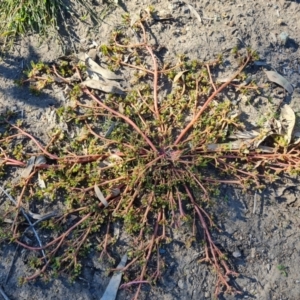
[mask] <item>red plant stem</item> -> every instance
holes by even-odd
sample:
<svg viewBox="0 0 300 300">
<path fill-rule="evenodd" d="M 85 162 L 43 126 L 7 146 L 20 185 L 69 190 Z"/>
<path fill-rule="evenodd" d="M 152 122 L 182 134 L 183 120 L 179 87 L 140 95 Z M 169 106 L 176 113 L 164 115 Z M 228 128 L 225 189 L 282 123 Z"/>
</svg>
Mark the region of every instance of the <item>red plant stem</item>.
<svg viewBox="0 0 300 300">
<path fill-rule="evenodd" d="M 136 280 L 138 281 L 134 281 L 124 284 L 122 284 L 119 288 L 119 289 L 123 289 L 135 284 L 152 284 L 148 281 L 144 280 Z"/>
<path fill-rule="evenodd" d="M 6 165 L 10 165 L 15 166 L 25 167 L 26 165 L 27 164 L 20 161 L 14 159 L 8 158 L 6 158 L 4 159 L 0 162 Z"/>
<path fill-rule="evenodd" d="M 154 74 L 154 72 L 144 68 L 138 66 L 123 62 L 120 63 L 123 65 L 128 66 L 128 67 L 137 69 L 147 73 L 155 75 Z"/>
<path fill-rule="evenodd" d="M 122 119 L 127 123 L 133 127 L 143 138 L 156 154 L 158 151 L 154 145 L 151 141 L 140 129 L 133 121 L 122 114 L 112 109 L 99 100 L 98 98 L 91 93 L 89 89 L 85 88 L 83 88 L 83 91 L 88 95 L 102 107 L 110 112 L 116 116 Z"/>
<path fill-rule="evenodd" d="M 12 124 L 7 120 L 6 119 L 6 123 L 7 123 L 14 128 L 18 130 L 24 135 L 30 138 L 37 146 L 45 155 L 49 156 L 49 158 L 54 159 L 58 159 L 58 157 L 57 156 L 50 153 L 42 147 L 38 141 L 31 135 L 20 128 L 19 127 Z"/>
<path fill-rule="evenodd" d="M 140 280 L 142 281 L 144 278 L 148 262 L 152 253 L 153 247 L 154 246 L 158 231 L 158 227 L 161 220 L 162 214 L 161 210 L 158 214 L 157 220 L 156 220 L 154 232 L 151 239 L 150 244 L 146 258 L 144 264 L 142 271 L 140 275 Z M 135 295 L 134 300 L 137 300 L 140 292 L 141 286 L 141 284 L 139 284 L 137 291 Z"/>
<path fill-rule="evenodd" d="M 70 233 L 71 231 L 82 223 L 92 215 L 92 213 L 89 213 L 86 215 L 79 221 L 67 230 L 67 231 L 44 246 L 42 247 L 32 247 L 25 244 L 16 239 L 14 241 L 21 246 L 22 246 L 27 249 L 30 250 L 36 251 L 45 249 L 56 243 L 57 241 L 61 240 L 61 241 L 65 239 Z"/>
<path fill-rule="evenodd" d="M 64 82 L 68 84 L 70 84 L 70 80 L 66 79 L 63 77 L 58 73 L 56 68 L 55 65 L 52 66 L 54 74 L 60 79 Z"/>
<path fill-rule="evenodd" d="M 208 244 L 205 253 L 206 251 L 206 259 L 211 261 L 213 264 L 215 269 L 217 273 L 218 278 L 216 292 L 216 296 L 219 292 L 219 288 L 220 284 L 225 286 L 227 290 L 231 290 L 232 289 L 229 285 L 226 277 L 231 274 L 237 276 L 238 274 L 234 272 L 229 270 L 229 268 L 227 264 L 222 258 L 222 253 L 219 249 L 214 243 L 211 236 L 210 232 L 208 228 L 205 220 L 198 206 L 195 201 L 193 196 L 190 191 L 186 185 L 184 185 L 186 191 L 189 197 L 200 220 L 202 226 L 204 230 L 205 236 L 207 243 Z M 225 271 L 225 275 L 224 276 L 221 269 L 221 265 L 222 265 Z M 212 262 L 209 254 L 208 248 L 208 246 L 212 257 Z"/>
<path fill-rule="evenodd" d="M 252 55 L 248 54 L 246 61 L 232 77 L 226 82 L 222 85 L 209 97 L 205 103 L 201 108 L 196 115 L 182 131 L 176 140 L 174 144 L 174 146 L 176 146 L 191 128 L 199 118 L 203 112 L 208 106 L 218 93 L 220 92 L 232 82 L 232 80 L 236 78 L 240 73 L 247 65 L 249 62 L 251 58 L 251 56 Z"/>
</svg>

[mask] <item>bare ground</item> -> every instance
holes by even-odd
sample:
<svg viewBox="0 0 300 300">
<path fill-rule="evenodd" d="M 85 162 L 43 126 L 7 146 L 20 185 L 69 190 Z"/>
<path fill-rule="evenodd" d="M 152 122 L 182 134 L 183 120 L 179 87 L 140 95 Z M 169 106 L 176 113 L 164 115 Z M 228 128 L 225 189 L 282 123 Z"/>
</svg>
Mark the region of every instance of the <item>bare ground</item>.
<svg viewBox="0 0 300 300">
<path fill-rule="evenodd" d="M 265 66 L 253 66 L 249 71 L 257 82 L 267 82 L 262 69 L 274 69 L 286 77 L 296 87 L 291 97 L 280 88 L 272 84 L 264 95 L 246 99 L 235 99 L 235 94 L 229 92 L 228 97 L 240 105 L 245 123 L 250 127 L 256 125 L 262 116 L 266 115 L 275 108 L 268 101 L 269 96 L 273 97 L 275 107 L 282 101 L 291 105 L 296 113 L 300 112 L 299 102 L 300 80 L 299 44 L 300 40 L 300 1 L 265 1 L 261 0 L 251 1 L 238 0 L 234 1 L 188 1 L 202 17 L 201 23 L 183 1 L 169 1 L 127 0 L 119 7 L 110 11 L 108 16 L 97 27 L 88 19 L 84 22 L 77 22 L 71 17 L 66 20 L 70 25 L 70 32 L 64 34 L 66 49 L 70 52 L 79 50 L 93 40 L 100 44 L 105 43 L 112 29 L 120 23 L 120 16 L 126 11 L 132 14 L 151 4 L 161 16 L 168 16 L 167 20 L 154 22 L 151 26 L 151 43 L 164 49 L 157 55 L 164 61 L 172 61 L 177 54 L 184 54 L 191 59 L 212 60 L 221 52 L 224 56 L 224 69 L 222 74 L 213 74 L 214 78 L 225 77 L 237 67 L 230 52 L 237 44 L 242 47 L 249 46 L 257 51 Z M 216 202 L 214 214 L 219 226 L 224 232 L 214 234 L 214 239 L 229 255 L 230 262 L 240 276 L 231 283 L 241 291 L 241 295 L 222 295 L 219 299 L 272 299 L 297 300 L 300 296 L 300 277 L 299 273 L 300 251 L 299 209 L 300 203 L 299 178 L 283 178 L 275 185 L 270 185 L 261 193 L 249 192 L 245 194 L 235 187 L 222 186 L 222 196 Z M 31 125 L 31 132 L 40 137 L 44 137 L 47 124 L 45 116 L 52 107 L 63 105 L 64 101 L 60 88 L 48 91 L 41 96 L 34 96 L 25 88 L 19 88 L 13 83 L 29 65 L 31 60 L 51 62 L 64 53 L 54 36 L 43 41 L 33 34 L 19 40 L 9 54 L 4 57 L 0 64 L 0 111 L 8 108 L 22 114 Z M 110 278 L 105 274 L 106 266 L 98 261 L 97 253 L 92 253 L 85 263 L 83 273 L 73 285 L 63 278 L 56 279 L 46 284 L 39 281 L 22 286 L 18 286 L 18 278 L 28 271 L 26 250 L 18 251 L 15 265 L 7 283 L 4 283 L 15 252 L 15 244 L 1 244 L 0 249 L 0 282 L 9 299 L 100 299 Z M 165 257 L 166 267 L 161 279 L 156 286 L 144 288 L 141 299 L 209 299 L 213 298 L 215 277 L 209 266 L 197 263 L 202 253 L 200 243 L 188 249 L 176 234 L 173 242 L 161 249 L 161 255 Z M 131 299 L 133 291 L 121 290 L 118 295 L 118 299 Z M 285 45 L 279 35 L 285 31 L 290 37 Z M 100 12 L 102 5 L 94 5 L 95 12 Z M 0 206 L 5 204 L 5 198 L 1 195 Z M 79 6 L 76 12 L 81 13 Z"/>
</svg>

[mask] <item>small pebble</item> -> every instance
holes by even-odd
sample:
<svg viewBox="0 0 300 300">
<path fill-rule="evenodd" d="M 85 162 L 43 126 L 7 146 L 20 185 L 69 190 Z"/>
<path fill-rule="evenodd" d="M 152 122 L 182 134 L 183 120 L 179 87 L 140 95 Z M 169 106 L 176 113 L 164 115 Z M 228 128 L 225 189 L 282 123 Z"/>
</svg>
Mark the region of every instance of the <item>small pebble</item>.
<svg viewBox="0 0 300 300">
<path fill-rule="evenodd" d="M 285 32 L 283 32 L 279 34 L 278 37 L 279 43 L 282 45 L 286 45 L 289 39 L 289 35 Z"/>
<path fill-rule="evenodd" d="M 161 254 L 165 254 L 166 252 L 166 250 L 161 248 L 159 250 L 160 255 Z"/>
<path fill-rule="evenodd" d="M 228 24 L 228 26 L 232 27 L 236 25 L 234 21 L 232 19 Z"/>
<path fill-rule="evenodd" d="M 178 286 L 181 290 L 182 289 L 184 288 L 184 284 L 183 280 L 180 279 L 178 282 Z"/>
<path fill-rule="evenodd" d="M 241 257 L 241 252 L 238 250 L 235 251 L 231 254 L 236 258 Z"/>
<path fill-rule="evenodd" d="M 277 22 L 278 25 L 284 25 L 284 21 L 282 19 L 278 19 Z"/>
<path fill-rule="evenodd" d="M 181 31 L 182 36 L 183 35 L 187 34 L 187 31 L 184 27 Z"/>
</svg>

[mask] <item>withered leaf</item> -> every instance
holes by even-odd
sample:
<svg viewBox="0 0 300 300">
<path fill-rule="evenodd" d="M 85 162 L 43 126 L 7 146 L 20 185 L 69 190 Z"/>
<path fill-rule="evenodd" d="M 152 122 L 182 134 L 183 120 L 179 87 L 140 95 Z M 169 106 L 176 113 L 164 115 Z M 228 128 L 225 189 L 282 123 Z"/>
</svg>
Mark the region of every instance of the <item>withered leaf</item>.
<svg viewBox="0 0 300 300">
<path fill-rule="evenodd" d="M 124 274 L 120 271 L 116 271 L 112 277 L 105 291 L 103 297 L 102 295 L 101 300 L 115 300 L 116 298 L 120 283 L 122 278 L 122 274 Z M 122 258 L 120 262 L 117 267 L 117 269 L 121 269 L 125 267 L 127 262 L 127 254 L 125 254 Z"/>
<path fill-rule="evenodd" d="M 185 71 L 179 71 L 181 72 L 177 73 L 173 80 L 173 83 L 176 83 L 182 76 L 186 71 L 187 73 L 187 70 L 183 70 Z"/>
<path fill-rule="evenodd" d="M 28 178 L 28 177 L 31 173 L 34 167 L 35 163 L 36 156 L 32 156 L 27 162 L 27 164 L 26 168 L 22 171 L 21 176 L 23 178 Z"/>
<path fill-rule="evenodd" d="M 282 127 L 284 128 L 285 135 L 288 142 L 289 143 L 290 143 L 296 120 L 296 118 L 295 114 L 293 110 L 289 105 L 285 104 L 282 108 L 280 118 L 282 123 Z"/>
<path fill-rule="evenodd" d="M 107 207 L 108 205 L 108 203 L 104 196 L 99 187 L 95 184 L 94 186 L 94 190 L 96 195 L 100 201 L 101 201 L 104 206 Z"/>
<path fill-rule="evenodd" d="M 100 66 L 95 62 L 88 56 L 87 56 L 85 60 L 85 63 L 88 68 L 90 68 L 90 70 L 99 74 L 104 78 L 106 79 L 113 80 L 121 80 L 124 78 L 121 76 L 117 75 L 113 72 Z"/>
<path fill-rule="evenodd" d="M 90 88 L 100 90 L 107 93 L 118 94 L 122 95 L 125 94 L 124 90 L 123 90 L 118 86 L 117 86 L 110 82 L 102 81 L 94 79 L 89 79 L 84 81 L 79 85 L 88 87 Z"/>
<path fill-rule="evenodd" d="M 293 86 L 282 76 L 278 73 L 274 71 L 264 71 L 266 74 L 269 80 L 281 86 L 289 93 L 293 93 Z"/>
</svg>

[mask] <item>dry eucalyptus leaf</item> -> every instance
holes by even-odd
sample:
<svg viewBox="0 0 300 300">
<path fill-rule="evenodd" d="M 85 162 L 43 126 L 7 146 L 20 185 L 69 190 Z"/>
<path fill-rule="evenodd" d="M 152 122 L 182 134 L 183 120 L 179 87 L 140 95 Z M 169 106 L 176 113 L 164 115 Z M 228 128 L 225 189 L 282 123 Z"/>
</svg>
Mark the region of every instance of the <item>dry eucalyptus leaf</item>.
<svg viewBox="0 0 300 300">
<path fill-rule="evenodd" d="M 40 165 L 47 164 L 47 161 L 44 155 L 41 155 L 37 156 L 37 157 L 34 164 L 36 166 Z"/>
<path fill-rule="evenodd" d="M 101 300 L 115 300 L 116 298 L 120 283 L 122 278 L 122 274 L 124 274 L 120 271 L 116 271 L 112 277 L 104 293 L 104 294 L 101 298 Z M 127 254 L 125 254 L 122 258 L 119 264 L 118 263 L 117 269 L 122 269 L 126 266 L 127 260 Z"/>
<path fill-rule="evenodd" d="M 77 82 L 81 80 L 80 76 L 77 72 L 75 73 L 71 76 L 64 79 L 70 82 Z"/>
<path fill-rule="evenodd" d="M 114 85 L 114 86 L 119 88 L 119 89 L 123 90 L 119 82 L 113 80 L 109 80 L 104 78 L 99 74 L 95 72 L 88 68 L 87 67 L 87 71 L 86 69 L 89 79 L 97 80 L 101 82 L 107 83 L 109 85 Z"/>
<path fill-rule="evenodd" d="M 92 48 L 88 51 L 88 55 L 94 62 L 96 60 L 97 54 L 97 49 L 93 48 Z"/>
<path fill-rule="evenodd" d="M 118 240 L 118 239 L 120 235 L 120 223 L 119 221 L 115 221 L 113 224 L 113 234 L 115 239 Z"/>
<path fill-rule="evenodd" d="M 296 145 L 300 143 L 300 131 L 296 131 L 298 132 L 294 132 L 294 143 L 292 144 Z"/>
<path fill-rule="evenodd" d="M 40 188 L 45 189 L 46 187 L 46 183 L 45 182 L 41 177 L 40 173 L 38 173 L 38 186 L 39 184 Z"/>
<path fill-rule="evenodd" d="M 123 114 L 124 114 L 124 110 L 125 112 L 124 108 L 124 104 L 123 103 L 119 103 L 119 107 L 118 108 L 120 113 Z"/>
<path fill-rule="evenodd" d="M 250 143 L 245 140 L 238 140 L 228 143 L 217 143 L 207 144 L 206 147 L 207 151 L 211 152 L 215 152 L 225 150 L 237 150 L 245 146 L 249 147 L 250 145 Z"/>
<path fill-rule="evenodd" d="M 118 155 L 113 153 L 109 155 L 108 160 L 111 161 L 123 161 L 122 157 L 121 157 Z"/>
<path fill-rule="evenodd" d="M 95 184 L 94 186 L 94 190 L 96 195 L 98 198 L 106 208 L 108 205 L 108 203 L 103 194 L 97 185 Z"/>
<path fill-rule="evenodd" d="M 173 80 L 173 83 L 176 83 L 182 76 L 186 71 L 187 73 L 187 70 L 183 70 L 185 71 L 182 71 L 177 74 L 176 75 Z"/>
<path fill-rule="evenodd" d="M 124 90 L 123 90 L 119 87 L 111 83 L 93 79 L 83 81 L 80 85 L 83 86 L 85 86 L 90 88 L 100 90 L 107 93 L 118 94 L 122 95 L 125 94 Z"/>
<path fill-rule="evenodd" d="M 86 56 L 85 63 L 88 68 L 93 71 L 99 74 L 103 77 L 110 80 L 123 80 L 122 76 L 117 75 L 111 71 L 100 66 L 95 62 L 87 55 Z"/>
<path fill-rule="evenodd" d="M 189 4 L 187 4 L 187 6 L 190 10 L 193 15 L 198 19 L 201 24 L 202 22 L 202 21 L 201 17 L 194 7 Z"/>
<path fill-rule="evenodd" d="M 113 188 L 112 191 L 111 190 L 113 196 L 115 197 L 119 196 L 121 191 L 120 190 L 119 188 Z"/>
<path fill-rule="evenodd" d="M 99 74 L 95 72 L 88 68 L 87 67 L 86 71 L 89 79 L 100 80 L 104 81 L 102 76 Z"/>
<path fill-rule="evenodd" d="M 281 86 L 289 93 L 293 93 L 293 86 L 282 76 L 276 72 L 274 71 L 264 71 L 266 74 L 269 80 L 276 83 L 277 84 Z"/>
<path fill-rule="evenodd" d="M 258 136 L 260 133 L 254 130 L 249 130 L 251 131 L 237 131 L 233 133 L 228 137 L 231 139 L 252 139 Z"/>
<path fill-rule="evenodd" d="M 33 169 L 35 162 L 36 157 L 34 156 L 33 156 L 27 161 L 27 165 L 26 168 L 22 171 L 21 176 L 23 178 L 28 178 L 28 177 L 31 173 Z"/>
<path fill-rule="evenodd" d="M 14 223 L 14 220 L 6 218 L 2 221 L 5 223 L 11 224 Z"/>
<path fill-rule="evenodd" d="M 28 213 L 30 216 L 32 218 L 36 220 L 42 219 L 43 217 L 43 215 L 35 213 L 34 213 L 29 210 Z"/>
<path fill-rule="evenodd" d="M 265 153 L 273 153 L 275 152 L 275 148 L 270 147 L 266 146 L 259 145 L 257 148 L 258 149 L 262 152 Z"/>
<path fill-rule="evenodd" d="M 289 105 L 285 104 L 282 108 L 280 117 L 285 133 L 288 143 L 290 143 L 296 120 L 296 118 L 295 114 L 293 110 Z"/>
</svg>

